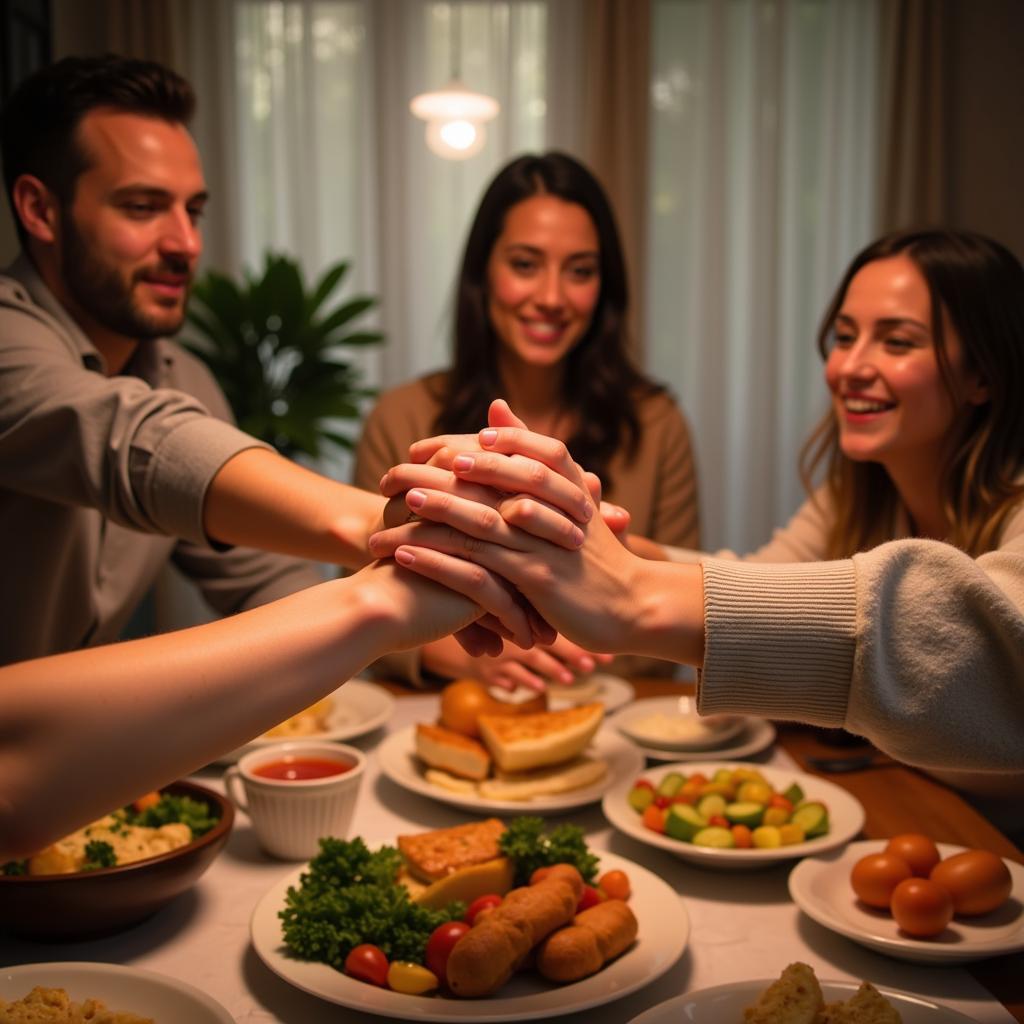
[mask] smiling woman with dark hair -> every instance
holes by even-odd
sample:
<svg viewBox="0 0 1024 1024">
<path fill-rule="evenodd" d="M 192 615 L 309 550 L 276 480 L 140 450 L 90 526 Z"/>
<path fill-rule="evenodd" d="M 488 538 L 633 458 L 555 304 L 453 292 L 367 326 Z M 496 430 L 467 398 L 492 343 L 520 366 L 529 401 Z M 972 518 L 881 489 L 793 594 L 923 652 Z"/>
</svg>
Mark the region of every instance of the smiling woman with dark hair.
<svg viewBox="0 0 1024 1024">
<path fill-rule="evenodd" d="M 466 433 L 485 425 L 489 403 L 500 396 L 509 400 L 533 430 L 562 439 L 580 464 L 600 478 L 607 498 L 629 509 L 633 531 L 663 543 L 691 547 L 699 543 L 696 479 L 688 428 L 680 410 L 664 388 L 643 375 L 631 360 L 627 328 L 628 294 L 626 267 L 612 209 L 598 181 L 585 166 L 564 153 L 522 156 L 502 168 L 485 191 L 470 229 L 456 286 L 453 367 L 386 393 L 368 419 L 357 457 L 355 484 L 376 491 L 382 473 L 397 462 L 406 461 L 409 444 L 430 433 Z M 471 659 L 455 644 L 443 639 L 422 651 L 422 668 L 441 677 L 470 676 L 505 685 L 541 685 L 546 681 L 567 683 L 596 664 L 592 656 L 560 637 L 553 648 L 507 652 L 500 660 Z M 621 670 L 665 675 L 672 667 L 650 660 L 616 665 Z M 387 663 L 388 674 L 417 674 L 407 661 Z"/>
</svg>

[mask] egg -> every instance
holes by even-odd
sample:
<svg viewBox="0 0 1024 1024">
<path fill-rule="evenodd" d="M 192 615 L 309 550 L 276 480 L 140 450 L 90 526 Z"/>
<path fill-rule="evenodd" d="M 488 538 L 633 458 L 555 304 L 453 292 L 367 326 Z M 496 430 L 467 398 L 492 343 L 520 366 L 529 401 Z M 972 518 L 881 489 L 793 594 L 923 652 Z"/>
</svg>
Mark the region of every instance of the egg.
<svg viewBox="0 0 1024 1024">
<path fill-rule="evenodd" d="M 861 901 L 870 906 L 883 909 L 889 909 L 892 894 L 897 885 L 912 876 L 910 867 L 903 859 L 886 852 L 865 855 L 855 863 L 851 871 L 850 879 L 853 890 Z"/>
<path fill-rule="evenodd" d="M 923 878 L 928 878 L 933 868 L 941 859 L 937 846 L 930 838 L 922 834 L 904 833 L 891 838 L 884 851 L 893 854 L 906 861 L 914 875 Z"/>
<path fill-rule="evenodd" d="M 929 878 L 950 892 L 955 914 L 967 916 L 985 914 L 1001 906 L 1008 898 L 1012 889 L 1012 878 L 1008 868 L 1001 858 L 987 850 L 967 850 L 940 861 L 932 870 Z"/>
<path fill-rule="evenodd" d="M 914 937 L 925 938 L 937 935 L 944 930 L 952 918 L 954 910 L 952 897 L 941 885 L 927 878 L 911 877 L 900 882 L 891 893 L 890 909 L 896 922 L 903 931 Z"/>
</svg>

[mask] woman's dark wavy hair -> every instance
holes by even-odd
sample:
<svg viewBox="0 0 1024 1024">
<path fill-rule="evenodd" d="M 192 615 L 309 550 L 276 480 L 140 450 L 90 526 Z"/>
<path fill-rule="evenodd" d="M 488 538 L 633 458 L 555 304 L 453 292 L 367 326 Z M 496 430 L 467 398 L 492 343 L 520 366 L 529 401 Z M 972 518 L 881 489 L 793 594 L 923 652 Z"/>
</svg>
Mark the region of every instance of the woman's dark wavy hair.
<svg viewBox="0 0 1024 1024">
<path fill-rule="evenodd" d="M 1005 520 L 1024 496 L 1024 282 L 1022 263 L 1002 245 L 977 233 L 947 229 L 931 229 L 890 234 L 867 246 L 850 264 L 825 315 L 818 337 L 818 350 L 827 358 L 833 326 L 853 276 L 866 264 L 900 254 L 908 256 L 921 272 L 930 292 L 933 341 L 940 371 L 952 402 L 959 404 L 949 353 L 946 326 L 958 334 L 967 370 L 977 372 L 988 390 L 988 401 L 981 405 L 964 404 L 950 435 L 941 486 L 951 541 L 974 557 L 996 547 Z M 824 463 L 826 491 L 835 510 L 827 557 L 845 557 L 890 539 L 899 499 L 891 480 L 881 465 L 852 461 L 841 453 L 836 417 L 830 412 L 805 444 L 801 457 L 801 476 L 810 491 L 815 470 Z"/>
<path fill-rule="evenodd" d="M 189 83 L 175 72 L 155 62 L 110 55 L 91 57 L 67 57 L 43 68 L 22 81 L 5 104 L 0 121 L 0 134 L 5 188 L 23 247 L 28 239 L 11 201 L 14 182 L 23 174 L 33 174 L 51 189 L 65 208 L 71 203 L 77 178 L 88 167 L 88 157 L 76 139 L 77 126 L 89 112 L 102 108 L 150 116 L 187 125 L 195 109 L 195 96 Z"/>
<path fill-rule="evenodd" d="M 563 396 L 566 410 L 574 414 L 577 428 L 567 444 L 575 460 L 604 479 L 610 459 L 622 448 L 631 456 L 639 443 L 640 428 L 636 407 L 636 398 L 664 390 L 639 372 L 629 356 L 627 330 L 628 289 L 624 259 L 613 212 L 599 182 L 580 162 L 561 152 L 549 152 L 542 155 L 524 155 L 505 166 L 492 181 L 482 199 L 469 232 L 457 285 L 454 364 L 445 381 L 436 429 L 444 433 L 476 432 L 486 422 L 488 404 L 504 394 L 498 366 L 499 343 L 488 313 L 488 265 L 492 249 L 503 228 L 506 212 L 518 202 L 539 194 L 549 194 L 584 207 L 593 221 L 599 239 L 601 292 L 588 331 L 567 357 Z"/>
</svg>

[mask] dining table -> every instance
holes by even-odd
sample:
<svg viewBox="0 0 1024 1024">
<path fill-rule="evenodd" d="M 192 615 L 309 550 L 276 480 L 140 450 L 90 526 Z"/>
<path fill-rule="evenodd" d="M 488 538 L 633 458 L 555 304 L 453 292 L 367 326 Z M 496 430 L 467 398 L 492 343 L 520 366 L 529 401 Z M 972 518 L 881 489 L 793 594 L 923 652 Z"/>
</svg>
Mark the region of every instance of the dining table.
<svg viewBox="0 0 1024 1024">
<path fill-rule="evenodd" d="M 715 985 L 776 977 L 793 961 L 807 962 L 821 980 L 848 982 L 867 979 L 879 987 L 913 994 L 985 1024 L 1024 1022 L 1024 952 L 968 963 L 932 964 L 911 962 L 879 953 L 819 924 L 801 912 L 789 895 L 787 883 L 793 860 L 754 870 L 723 871 L 691 863 L 618 832 L 603 815 L 599 802 L 550 817 L 548 822 L 580 825 L 590 846 L 599 856 L 603 850 L 649 869 L 676 892 L 691 925 L 685 949 L 667 971 L 631 993 L 585 1011 L 551 1012 L 550 1018 L 592 1024 L 624 1024 L 651 1007 L 682 994 Z M 114 963 L 148 969 L 199 987 L 220 1003 L 239 1024 L 366 1024 L 399 1019 L 372 1014 L 353 1006 L 340 1006 L 298 988 L 269 969 L 253 949 L 249 923 L 259 899 L 299 866 L 264 854 L 244 812 L 239 811 L 228 845 L 194 887 L 143 922 L 119 933 L 86 941 L 44 942 L 0 934 L 0 966 L 59 961 Z M 884 758 L 862 769 L 824 776 L 853 795 L 865 808 L 862 839 L 883 839 L 899 833 L 922 832 L 938 842 L 987 849 L 1023 865 L 1023 852 L 959 793 L 922 772 Z M 395 783 L 382 772 L 375 752 L 387 736 L 417 723 L 437 721 L 440 694 L 377 681 L 396 697 L 392 718 L 383 726 L 348 742 L 369 754 L 351 833 L 369 841 L 393 841 L 398 835 L 457 825 L 473 818 L 465 809 L 424 797 Z M 809 758 L 843 753 L 821 729 L 777 721 L 775 743 L 745 761 L 819 775 Z M 630 679 L 636 699 L 677 695 L 690 684 L 670 679 Z M 223 791 L 224 766 L 210 765 L 193 774 L 192 781 Z"/>
</svg>

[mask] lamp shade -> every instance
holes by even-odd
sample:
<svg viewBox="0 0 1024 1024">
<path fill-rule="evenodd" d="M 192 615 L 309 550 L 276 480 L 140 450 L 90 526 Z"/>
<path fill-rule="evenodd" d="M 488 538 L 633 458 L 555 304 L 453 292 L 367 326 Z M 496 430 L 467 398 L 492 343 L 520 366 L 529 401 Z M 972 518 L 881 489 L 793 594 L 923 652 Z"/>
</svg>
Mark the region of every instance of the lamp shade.
<svg viewBox="0 0 1024 1024">
<path fill-rule="evenodd" d="M 469 90 L 456 80 L 452 80 L 445 89 L 418 95 L 410 103 L 411 113 L 427 122 L 426 139 L 428 146 L 433 152 L 447 159 L 464 159 L 480 151 L 485 141 L 485 123 L 496 117 L 500 109 L 498 102 L 491 97 Z"/>
</svg>

